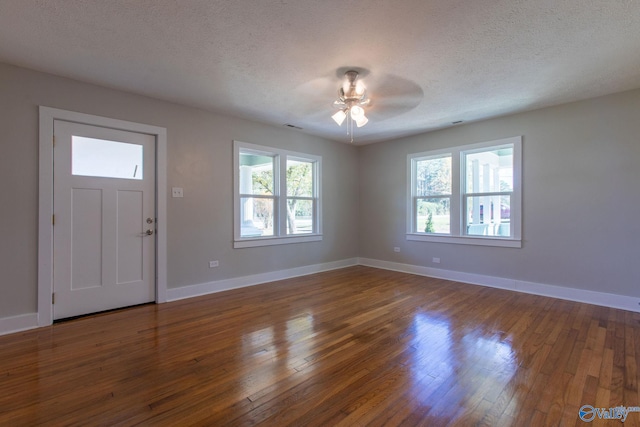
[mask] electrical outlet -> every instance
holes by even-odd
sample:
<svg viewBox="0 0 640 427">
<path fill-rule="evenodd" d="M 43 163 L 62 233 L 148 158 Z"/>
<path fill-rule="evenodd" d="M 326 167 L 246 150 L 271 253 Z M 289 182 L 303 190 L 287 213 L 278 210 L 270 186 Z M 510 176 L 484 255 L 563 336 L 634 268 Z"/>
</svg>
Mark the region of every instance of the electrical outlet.
<svg viewBox="0 0 640 427">
<path fill-rule="evenodd" d="M 214 268 L 219 266 L 219 261 L 215 260 L 216 261 L 210 261 L 209 264 L 209 268 Z"/>
<path fill-rule="evenodd" d="M 395 247 L 393 248 L 394 252 L 398 253 L 400 252 L 400 248 L 399 247 Z"/>
<path fill-rule="evenodd" d="M 182 198 L 183 196 L 183 188 L 179 187 L 173 187 L 172 190 L 172 197 L 175 198 Z"/>
<path fill-rule="evenodd" d="M 440 263 L 440 258 L 438 257 L 433 257 L 432 260 L 433 263 L 438 264 Z"/>
</svg>

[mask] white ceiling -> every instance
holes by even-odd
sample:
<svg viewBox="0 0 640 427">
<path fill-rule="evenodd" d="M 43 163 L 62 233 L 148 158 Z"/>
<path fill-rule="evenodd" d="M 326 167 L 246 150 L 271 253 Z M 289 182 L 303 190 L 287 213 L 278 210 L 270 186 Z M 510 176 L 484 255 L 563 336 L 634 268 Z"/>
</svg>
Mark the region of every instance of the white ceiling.
<svg viewBox="0 0 640 427">
<path fill-rule="evenodd" d="M 304 132 L 348 143 L 345 126 L 339 127 L 330 119 L 343 72 L 352 66 L 361 71 L 372 101 L 369 124 L 355 131 L 355 143 L 362 144 L 444 128 L 459 120 L 467 122 L 632 89 L 640 87 L 640 0 L 228 0 L 0 0 L 0 61 L 222 113 L 281 126 L 286 123 L 302 127 Z"/>
</svg>

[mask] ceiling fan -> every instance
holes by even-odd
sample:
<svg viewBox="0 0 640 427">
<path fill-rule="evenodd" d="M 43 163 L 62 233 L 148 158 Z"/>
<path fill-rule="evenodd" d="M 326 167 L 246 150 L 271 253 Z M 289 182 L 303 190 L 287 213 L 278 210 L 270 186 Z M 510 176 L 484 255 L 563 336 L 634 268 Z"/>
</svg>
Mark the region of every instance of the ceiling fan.
<svg viewBox="0 0 640 427">
<path fill-rule="evenodd" d="M 370 99 L 367 99 L 366 88 L 361 80 L 358 80 L 359 73 L 354 70 L 348 70 L 345 74 L 345 80 L 342 86 L 338 91 L 339 95 L 338 99 L 333 104 L 340 109 L 330 117 L 340 126 L 341 126 L 345 119 L 349 118 L 348 125 L 355 123 L 357 127 L 362 127 L 369 121 L 365 114 L 363 107 L 370 105 Z"/>
<path fill-rule="evenodd" d="M 379 123 L 410 111 L 420 104 L 423 97 L 422 87 L 401 76 L 383 73 L 372 73 L 362 67 L 341 67 L 336 70 L 297 86 L 296 91 L 299 95 L 295 100 L 295 108 L 292 109 L 307 129 L 326 127 L 326 119 L 330 117 L 339 127 L 346 122 L 348 138 L 353 142 L 353 131 L 368 124 L 366 134 L 374 134 L 381 129 Z M 318 106 L 328 101 L 332 103 L 333 110 Z"/>
</svg>

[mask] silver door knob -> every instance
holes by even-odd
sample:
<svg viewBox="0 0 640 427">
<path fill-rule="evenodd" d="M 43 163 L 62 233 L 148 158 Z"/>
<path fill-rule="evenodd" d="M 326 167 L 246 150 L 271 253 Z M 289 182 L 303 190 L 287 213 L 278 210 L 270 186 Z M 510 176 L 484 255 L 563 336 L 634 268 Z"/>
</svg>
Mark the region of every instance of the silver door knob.
<svg viewBox="0 0 640 427">
<path fill-rule="evenodd" d="M 153 235 L 153 233 L 154 233 L 152 229 L 147 229 L 149 230 L 146 230 L 145 234 L 149 236 L 149 235 Z"/>
</svg>

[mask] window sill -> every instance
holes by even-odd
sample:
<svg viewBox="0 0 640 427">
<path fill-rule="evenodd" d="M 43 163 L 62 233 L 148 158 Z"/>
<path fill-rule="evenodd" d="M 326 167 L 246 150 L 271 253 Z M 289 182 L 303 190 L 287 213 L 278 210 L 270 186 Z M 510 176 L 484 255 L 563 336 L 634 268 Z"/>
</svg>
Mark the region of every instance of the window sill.
<svg viewBox="0 0 640 427">
<path fill-rule="evenodd" d="M 300 243 L 318 241 L 322 241 L 322 235 L 313 234 L 315 235 L 305 235 L 281 237 L 263 237 L 239 239 L 234 241 L 234 248 L 242 248 L 266 246 L 288 244 Z"/>
<path fill-rule="evenodd" d="M 513 239 L 493 237 L 473 236 L 459 236 L 437 235 L 415 234 L 407 234 L 406 239 L 410 241 L 419 241 L 441 243 L 486 246 L 516 248 L 522 248 L 522 243 L 521 239 Z"/>
</svg>

